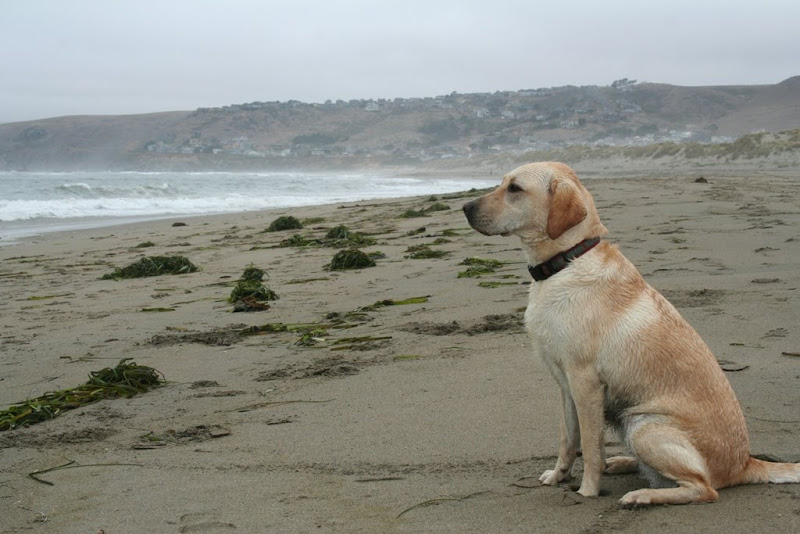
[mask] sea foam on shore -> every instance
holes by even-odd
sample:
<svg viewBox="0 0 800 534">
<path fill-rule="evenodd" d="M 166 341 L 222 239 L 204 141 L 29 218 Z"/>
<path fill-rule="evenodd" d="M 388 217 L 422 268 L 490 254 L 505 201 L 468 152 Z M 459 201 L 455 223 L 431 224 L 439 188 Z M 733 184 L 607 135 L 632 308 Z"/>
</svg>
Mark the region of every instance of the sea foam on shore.
<svg viewBox="0 0 800 534">
<path fill-rule="evenodd" d="M 446 178 L 404 177 L 370 172 L 350 173 L 261 172 L 253 173 L 211 172 L 73 172 L 67 173 L 23 172 L 2 172 L 0 176 L 0 242 L 47 232 L 114 225 L 129 222 L 166 218 L 176 216 L 249 211 L 372 199 L 447 193 L 477 187 L 490 187 L 496 180 Z"/>
</svg>

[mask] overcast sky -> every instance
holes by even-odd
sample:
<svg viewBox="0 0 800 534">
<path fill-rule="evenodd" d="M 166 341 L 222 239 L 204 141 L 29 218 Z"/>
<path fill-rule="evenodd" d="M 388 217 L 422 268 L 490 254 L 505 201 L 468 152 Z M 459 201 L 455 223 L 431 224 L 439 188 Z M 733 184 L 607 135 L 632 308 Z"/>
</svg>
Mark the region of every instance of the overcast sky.
<svg viewBox="0 0 800 534">
<path fill-rule="evenodd" d="M 413 97 L 572 85 L 607 85 L 620 78 L 688 85 L 773 84 L 800 73 L 800 1 L 796 0 L 580 0 L 570 1 L 460 0 L 392 1 L 370 0 L 218 0 L 0 0 L 0 123 L 74 114 L 122 114 L 191 109 L 257 101 L 294 100 L 317 102 L 340 99 Z"/>
</svg>

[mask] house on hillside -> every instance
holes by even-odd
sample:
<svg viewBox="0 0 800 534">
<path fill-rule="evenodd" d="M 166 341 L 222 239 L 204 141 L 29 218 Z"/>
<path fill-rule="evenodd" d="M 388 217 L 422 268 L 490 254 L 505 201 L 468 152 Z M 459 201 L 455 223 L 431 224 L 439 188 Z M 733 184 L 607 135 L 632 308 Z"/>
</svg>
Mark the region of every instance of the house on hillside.
<svg viewBox="0 0 800 534">
<path fill-rule="evenodd" d="M 278 145 L 274 146 L 267 148 L 266 155 L 272 157 L 287 157 L 291 155 L 291 148 L 288 148 Z"/>
</svg>

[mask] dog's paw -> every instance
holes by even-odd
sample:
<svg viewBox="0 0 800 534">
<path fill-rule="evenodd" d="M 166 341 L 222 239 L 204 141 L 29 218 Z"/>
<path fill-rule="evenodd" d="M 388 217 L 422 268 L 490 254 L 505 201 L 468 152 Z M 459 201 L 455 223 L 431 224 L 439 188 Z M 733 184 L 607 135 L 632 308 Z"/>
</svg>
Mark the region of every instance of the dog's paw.
<svg viewBox="0 0 800 534">
<path fill-rule="evenodd" d="M 556 472 L 555 470 L 545 470 L 539 478 L 539 480 L 542 484 L 549 485 L 554 485 L 558 483 Z"/>
<path fill-rule="evenodd" d="M 577 492 L 584 497 L 594 498 L 599 496 L 599 488 L 595 487 L 588 487 L 581 485 Z"/>
<path fill-rule="evenodd" d="M 539 478 L 540 482 L 545 485 L 556 485 L 561 482 L 570 478 L 569 474 L 564 472 L 560 470 L 555 469 L 553 470 L 546 470 Z"/>
<path fill-rule="evenodd" d="M 652 495 L 651 491 L 645 489 L 643 490 L 638 490 L 629 492 L 622 497 L 619 502 L 621 506 L 631 508 L 631 507 L 648 506 L 652 504 Z"/>
</svg>

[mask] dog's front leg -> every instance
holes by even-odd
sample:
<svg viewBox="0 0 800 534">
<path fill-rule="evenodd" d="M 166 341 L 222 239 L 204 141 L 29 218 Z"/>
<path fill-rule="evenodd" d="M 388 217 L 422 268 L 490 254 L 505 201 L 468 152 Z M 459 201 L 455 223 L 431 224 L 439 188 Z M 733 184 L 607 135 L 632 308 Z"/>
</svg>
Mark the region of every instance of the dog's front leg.
<svg viewBox="0 0 800 534">
<path fill-rule="evenodd" d="M 560 389 L 562 405 L 561 417 L 559 431 L 559 447 L 558 458 L 554 469 L 544 471 L 539 480 L 545 485 L 554 485 L 572 477 L 572 468 L 575 461 L 580 440 L 580 429 L 575 404 L 565 382 Z"/>
<path fill-rule="evenodd" d="M 595 370 L 589 365 L 583 365 L 567 370 L 567 374 L 571 391 L 575 404 L 580 430 L 582 455 L 584 462 L 584 471 L 581 485 L 578 491 L 581 495 L 588 497 L 596 497 L 599 493 L 601 476 L 605 468 L 604 449 L 604 387 Z"/>
</svg>

